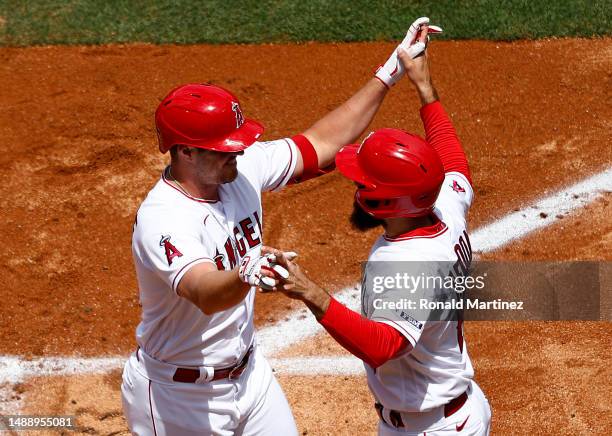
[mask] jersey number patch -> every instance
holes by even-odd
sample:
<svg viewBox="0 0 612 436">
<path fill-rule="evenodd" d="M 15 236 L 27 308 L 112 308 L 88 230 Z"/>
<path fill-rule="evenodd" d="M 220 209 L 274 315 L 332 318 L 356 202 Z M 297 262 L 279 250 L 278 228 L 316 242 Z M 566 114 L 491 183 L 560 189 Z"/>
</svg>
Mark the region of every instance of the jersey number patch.
<svg viewBox="0 0 612 436">
<path fill-rule="evenodd" d="M 457 257 L 457 260 L 453 266 L 454 276 L 462 275 L 468 275 L 470 266 L 472 261 L 472 249 L 470 241 L 466 230 L 465 229 L 460 237 L 458 243 L 454 247 L 454 251 Z"/>
</svg>

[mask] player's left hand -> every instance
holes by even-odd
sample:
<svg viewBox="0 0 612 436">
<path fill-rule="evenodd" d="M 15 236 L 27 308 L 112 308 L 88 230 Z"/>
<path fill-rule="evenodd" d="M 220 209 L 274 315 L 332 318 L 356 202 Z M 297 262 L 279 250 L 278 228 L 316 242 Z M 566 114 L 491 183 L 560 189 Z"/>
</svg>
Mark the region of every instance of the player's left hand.
<svg viewBox="0 0 612 436">
<path fill-rule="evenodd" d="M 430 103 L 438 99 L 436 91 L 431 79 L 431 75 L 429 69 L 427 50 L 423 50 L 421 55 L 413 58 L 412 54 L 400 47 L 398 55 L 401 62 L 410 80 L 415 87 L 423 105 Z M 418 42 L 422 47 L 426 46 L 428 34 L 430 29 L 429 26 L 424 26 L 418 38 Z"/>
</svg>

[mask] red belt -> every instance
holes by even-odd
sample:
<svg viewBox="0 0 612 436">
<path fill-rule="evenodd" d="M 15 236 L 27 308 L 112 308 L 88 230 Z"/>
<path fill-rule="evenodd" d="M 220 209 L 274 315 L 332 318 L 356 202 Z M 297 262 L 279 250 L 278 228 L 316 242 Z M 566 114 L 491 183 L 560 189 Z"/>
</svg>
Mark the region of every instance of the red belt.
<svg viewBox="0 0 612 436">
<path fill-rule="evenodd" d="M 384 417 L 383 412 L 384 407 L 380 403 L 376 402 L 375 406 L 377 413 L 380 419 L 389 425 L 398 428 L 402 428 L 405 426 L 401 416 L 401 412 L 394 410 L 390 410 L 389 415 L 389 420 L 392 422 L 388 422 Z M 452 415 L 460 409 L 466 402 L 468 397 L 466 391 L 464 393 L 455 398 L 445 405 L 444 406 L 444 415 L 446 418 Z"/>
<path fill-rule="evenodd" d="M 223 379 L 228 379 L 232 380 L 240 377 L 247 365 L 251 354 L 253 350 L 251 346 L 239 363 L 234 366 L 224 368 L 214 369 L 213 377 L 208 381 L 215 381 Z M 194 383 L 200 378 L 200 370 L 191 368 L 181 368 L 177 368 L 173 377 L 173 380 L 177 382 L 188 383 Z"/>
<path fill-rule="evenodd" d="M 213 377 L 208 381 L 214 381 L 228 378 L 231 380 L 238 378 L 243 372 L 247 365 L 253 350 L 252 345 L 243 357 L 240 362 L 235 365 L 235 366 L 217 369 L 214 369 Z M 200 369 L 178 367 L 173 376 L 173 381 L 185 383 L 194 383 L 200 378 Z M 136 356 L 139 361 L 138 352 L 140 347 L 137 348 Z"/>
</svg>

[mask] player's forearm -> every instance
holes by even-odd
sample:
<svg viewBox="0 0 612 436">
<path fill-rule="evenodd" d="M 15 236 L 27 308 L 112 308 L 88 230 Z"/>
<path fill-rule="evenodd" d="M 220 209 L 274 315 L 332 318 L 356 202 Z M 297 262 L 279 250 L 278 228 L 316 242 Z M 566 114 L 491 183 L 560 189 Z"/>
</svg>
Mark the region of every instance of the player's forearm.
<svg viewBox="0 0 612 436">
<path fill-rule="evenodd" d="M 209 272 L 200 276 L 195 287 L 194 297 L 193 301 L 205 314 L 210 315 L 225 310 L 238 304 L 245 298 L 249 291 L 250 286 L 242 281 L 239 277 L 237 268 L 229 271 L 215 271 Z"/>
<path fill-rule="evenodd" d="M 315 285 L 313 285 L 301 294 L 300 298 L 313 314 L 317 320 L 323 317 L 325 313 L 328 309 L 331 299 L 330 295 L 324 290 Z"/>
<path fill-rule="evenodd" d="M 354 142 L 363 132 L 371 122 L 383 101 L 388 90 L 378 79 L 371 79 L 369 82 L 343 104 L 326 115 L 303 133 L 308 138 L 317 152 L 319 168 L 324 168 L 333 163 L 336 154 L 340 148 L 347 144 Z"/>
<path fill-rule="evenodd" d="M 439 98 L 437 91 L 430 80 L 427 80 L 421 83 L 416 83 L 415 86 L 418 95 L 422 106 L 432 103 L 440 99 Z"/>
<path fill-rule="evenodd" d="M 425 129 L 426 137 L 427 141 L 437 152 L 443 165 L 445 172 L 461 172 L 471 182 L 471 178 L 467 159 L 454 127 L 451 121 L 441 103 L 437 99 L 424 105 L 420 111 L 421 116 Z"/>
<path fill-rule="evenodd" d="M 373 368 L 377 368 L 389 360 L 395 357 L 402 351 L 411 344 L 399 332 L 389 325 L 368 319 L 349 309 L 332 298 L 325 314 L 319 321 L 326 330 L 341 346 Z"/>
</svg>

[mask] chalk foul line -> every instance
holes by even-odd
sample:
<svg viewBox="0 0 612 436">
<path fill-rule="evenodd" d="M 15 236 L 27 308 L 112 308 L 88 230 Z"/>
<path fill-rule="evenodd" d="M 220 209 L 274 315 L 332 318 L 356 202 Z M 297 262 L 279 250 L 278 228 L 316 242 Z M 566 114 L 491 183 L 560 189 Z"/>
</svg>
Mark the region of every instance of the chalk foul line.
<svg viewBox="0 0 612 436">
<path fill-rule="evenodd" d="M 552 224 L 557 221 L 559 216 L 565 216 L 576 210 L 585 206 L 601 197 L 606 193 L 612 192 L 612 167 L 583 180 L 567 188 L 535 201 L 530 206 L 510 214 L 492 223 L 480 228 L 469 237 L 478 252 L 487 252 L 496 250 L 514 240 L 522 238 L 535 231 Z"/>
</svg>

